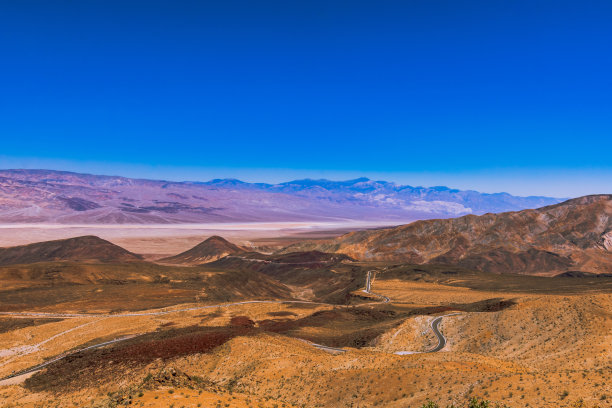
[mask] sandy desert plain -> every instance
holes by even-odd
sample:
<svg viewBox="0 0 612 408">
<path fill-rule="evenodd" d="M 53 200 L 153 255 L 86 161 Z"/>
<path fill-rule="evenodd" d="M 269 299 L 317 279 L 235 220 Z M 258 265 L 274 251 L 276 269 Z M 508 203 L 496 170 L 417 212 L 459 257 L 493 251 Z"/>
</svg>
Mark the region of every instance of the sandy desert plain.
<svg viewBox="0 0 612 408">
<path fill-rule="evenodd" d="M 146 255 L 141 260 L 85 260 L 78 258 L 0 266 L 0 406 L 7 407 L 419 407 L 432 402 L 441 406 L 467 407 L 471 397 L 491 401 L 489 406 L 528 407 L 609 407 L 612 400 L 612 279 L 600 277 L 547 277 L 494 274 L 445 265 L 416 265 L 387 261 L 365 262 L 334 255 L 306 252 L 270 255 L 278 249 L 298 241 L 324 239 L 342 234 L 343 228 L 291 226 L 214 231 L 124 230 L 98 229 L 36 229 L 36 233 L 4 230 L 2 247 L 81 235 L 98 235 L 132 252 Z M 224 248 L 233 245 L 219 238 L 205 241 L 209 262 L 199 265 L 159 260 L 186 250 L 216 233 L 252 252 L 229 256 Z M 432 321 L 442 315 L 438 328 L 446 344 L 433 332 Z M 116 250 L 95 240 L 96 252 Z M 32 256 L 29 245 L 20 251 Z"/>
</svg>

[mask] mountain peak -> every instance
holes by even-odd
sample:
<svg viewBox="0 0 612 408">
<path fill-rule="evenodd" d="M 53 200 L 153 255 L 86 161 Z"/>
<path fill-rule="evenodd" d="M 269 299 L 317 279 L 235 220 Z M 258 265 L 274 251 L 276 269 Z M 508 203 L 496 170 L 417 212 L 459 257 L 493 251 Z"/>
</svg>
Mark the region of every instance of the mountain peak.
<svg viewBox="0 0 612 408">
<path fill-rule="evenodd" d="M 160 262 L 172 264 L 195 265 L 211 262 L 229 255 L 239 254 L 246 252 L 244 249 L 228 241 L 223 237 L 215 235 L 206 239 L 194 247 L 184 252 L 177 255 L 161 259 Z"/>
<path fill-rule="evenodd" d="M 128 251 L 121 247 L 96 236 L 89 235 L 65 239 L 41 242 L 37 243 L 5 248 L 0 248 L 0 265 L 5 265 L 29 263 L 63 261 L 88 261 L 115 262 L 136 261 L 142 259 L 140 256 Z"/>
<path fill-rule="evenodd" d="M 360 177 L 355 179 L 345 181 L 344 183 L 350 183 L 354 184 L 364 182 L 368 182 L 372 180 L 366 177 Z"/>
</svg>

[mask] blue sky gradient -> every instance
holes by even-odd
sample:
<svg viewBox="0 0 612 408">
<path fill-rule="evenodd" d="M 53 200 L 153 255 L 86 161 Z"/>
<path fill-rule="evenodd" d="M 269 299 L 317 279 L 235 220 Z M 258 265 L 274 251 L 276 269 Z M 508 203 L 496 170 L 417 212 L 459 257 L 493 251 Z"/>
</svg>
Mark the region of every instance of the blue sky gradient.
<svg viewBox="0 0 612 408">
<path fill-rule="evenodd" d="M 238 177 L 252 181 L 277 181 L 306 176 L 340 178 L 362 175 L 413 184 L 440 184 L 491 191 L 566 196 L 612 191 L 612 2 L 540 1 L 304 1 L 192 1 L 120 1 L 48 2 L 23 0 L 0 2 L 0 138 L 0 167 L 41 167 L 173 179 Z"/>
</svg>

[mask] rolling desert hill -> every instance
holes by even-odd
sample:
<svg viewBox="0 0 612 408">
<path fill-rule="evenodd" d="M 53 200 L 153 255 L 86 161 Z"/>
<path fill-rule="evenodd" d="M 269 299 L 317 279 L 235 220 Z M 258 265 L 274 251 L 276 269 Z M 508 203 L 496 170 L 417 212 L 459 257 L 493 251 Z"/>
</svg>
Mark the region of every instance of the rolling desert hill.
<svg viewBox="0 0 612 408">
<path fill-rule="evenodd" d="M 219 236 L 212 236 L 194 247 L 180 254 L 158 260 L 159 262 L 171 264 L 190 265 L 194 265 L 208 263 L 224 257 L 228 255 L 233 255 L 246 253 L 246 250 L 230 242 Z"/>
<path fill-rule="evenodd" d="M 5 406 L 88 406 L 103 407 L 126 406 L 356 407 L 427 407 L 427 400 L 467 407 L 471 396 L 481 397 L 505 407 L 525 406 L 602 408 L 609 396 L 610 277 L 575 271 L 556 277 L 498 274 L 449 265 L 415 265 L 381 261 L 358 261 L 346 254 L 313 250 L 271 254 L 248 252 L 220 237 L 213 237 L 194 247 L 184 260 L 190 265 L 171 265 L 137 260 L 66 260 L 56 254 L 79 258 L 66 249 L 54 252 L 53 261 L 0 266 L 0 405 Z M 589 250 L 597 234 L 608 232 L 607 215 L 609 200 L 588 197 L 570 206 L 564 204 L 537 211 L 561 237 L 566 232 L 551 221 L 552 217 L 571 219 L 578 234 L 566 239 Z M 95 252 L 105 241 L 93 236 L 62 241 L 67 248 L 79 244 L 78 254 Z M 199 256 L 240 251 L 200 265 L 191 265 Z M 527 218 L 528 225 L 538 230 L 531 239 L 538 240 L 551 233 Z M 28 247 L 51 246 L 47 241 Z M 435 323 L 442 334 L 435 336 Z M 593 215 L 600 224 L 591 225 Z M 358 232 L 377 234 L 383 230 Z"/>
<path fill-rule="evenodd" d="M 135 254 L 107 241 L 95 236 L 83 236 L 73 238 L 43 242 L 6 248 L 0 248 L 0 266 L 19 264 L 29 264 L 41 262 L 68 261 L 124 262 L 137 261 L 142 259 L 140 255 Z"/>
<path fill-rule="evenodd" d="M 54 320 L 9 326 L 13 330 L 0 334 L 0 345 L 13 354 L 0 356 L 0 375 L 9 377 L 0 387 L 0 404 L 8 405 L 19 400 L 22 406 L 40 406 L 41 400 L 52 406 L 141 406 L 322 407 L 484 407 L 601 408 L 608 406 L 610 369 L 609 364 L 610 290 L 573 278 L 553 278 L 488 274 L 499 283 L 506 280 L 527 281 L 523 289 L 531 287 L 533 281 L 576 281 L 572 291 L 505 292 L 500 286 L 479 289 L 402 278 L 406 271 L 384 271 L 374 282 L 372 289 L 391 300 L 343 307 L 336 305 L 280 302 L 238 303 L 221 307 L 190 304 L 160 315 L 157 309 L 139 313 L 87 314 L 59 320 L 60 314 L 53 315 Z M 431 329 L 433 319 L 442 319 L 440 329 L 448 341 L 440 352 L 426 352 L 438 343 Z M 10 377 L 11 372 L 26 369 L 44 361 L 52 362 L 28 378 Z M 491 404 L 467 404 L 472 396 L 486 398 Z M 343 351 L 319 349 L 309 342 L 338 347 Z M 443 267 L 438 273 L 454 280 Z M 59 353 L 67 353 L 67 357 L 52 361 Z"/>
<path fill-rule="evenodd" d="M 363 283 L 364 272 L 358 267 L 352 267 L 353 259 L 343 254 L 326 253 L 318 251 L 295 252 L 284 254 L 264 254 L 256 252 L 250 252 L 230 242 L 219 236 L 212 236 L 184 253 L 158 260 L 157 263 L 164 265 L 173 265 L 200 266 L 222 271 L 238 271 L 246 275 L 252 274 L 257 275 L 262 274 L 287 287 L 294 289 L 294 295 L 302 299 L 326 301 L 334 303 L 346 303 L 350 297 L 350 293 Z"/>
<path fill-rule="evenodd" d="M 187 303 L 240 301 L 246 299 L 293 299 L 295 290 L 271 277 L 256 271 L 222 270 L 200 267 L 184 267 L 161 265 L 145 262 L 99 264 L 71 262 L 51 262 L 0 267 L 0 312 L 39 309 L 44 311 L 69 310 L 73 312 L 88 310 L 107 312 L 125 310 L 137 311 L 145 309 L 166 307 Z"/>
<path fill-rule="evenodd" d="M 113 176 L 103 176 L 46 170 L 0 170 L 0 223 L 114 224 L 226 223 L 231 222 L 311 221 L 385 221 L 395 224 L 412 220 L 455 217 L 459 215 L 518 210 L 557 203 L 560 199 L 545 197 L 516 197 L 506 193 L 490 194 L 439 187 L 414 187 L 363 178 L 346 181 L 312 180 L 298 180 L 279 184 L 247 183 L 231 179 L 218 179 L 206 182 L 177 182 L 137 179 Z"/>
<path fill-rule="evenodd" d="M 289 246 L 284 252 L 315 249 L 323 251 L 343 253 L 360 260 L 402 262 L 416 264 L 450 264 L 488 272 L 553 275 L 570 271 L 597 273 L 609 273 L 612 269 L 612 195 L 593 195 L 570 200 L 562 203 L 537 209 L 497 214 L 469 215 L 452 219 L 423 220 L 393 228 L 352 232 L 333 240 L 321 243 L 308 243 Z"/>
<path fill-rule="evenodd" d="M 344 254 L 332 254 L 315 251 L 305 251 L 274 255 L 267 255 L 256 253 L 250 253 L 239 256 L 228 256 L 206 265 L 209 267 L 224 270 L 240 271 L 247 274 L 252 273 L 261 273 L 293 289 L 298 296 L 303 299 L 343 304 L 349 302 L 352 292 L 364 284 L 365 270 L 361 267 L 354 264 L 354 260 Z"/>
<path fill-rule="evenodd" d="M 175 264 L 146 262 L 142 257 L 95 236 L 86 236 L 0 249 L 0 310 L 14 310 L 24 307 L 50 307 L 54 305 L 77 310 L 87 307 L 99 310 L 131 310 L 172 305 L 180 303 L 208 301 L 225 302 L 249 299 L 290 299 L 344 303 L 348 301 L 350 291 L 363 284 L 365 271 L 342 262 L 350 259 L 344 255 L 313 252 L 278 255 L 267 255 L 246 251 L 220 237 L 211 237 L 185 253 L 172 257 Z"/>
</svg>

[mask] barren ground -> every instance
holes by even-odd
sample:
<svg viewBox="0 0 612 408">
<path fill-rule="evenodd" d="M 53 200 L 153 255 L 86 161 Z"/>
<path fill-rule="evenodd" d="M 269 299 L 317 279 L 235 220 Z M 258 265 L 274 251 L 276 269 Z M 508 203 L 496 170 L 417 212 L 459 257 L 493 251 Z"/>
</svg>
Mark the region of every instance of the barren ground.
<svg viewBox="0 0 612 408">
<path fill-rule="evenodd" d="M 612 295 L 606 290 L 585 294 L 531 293 L 516 291 L 477 290 L 434 283 L 376 278 L 372 290 L 392 299 L 392 303 L 355 307 L 267 303 L 239 305 L 150 316 L 81 317 L 47 321 L 42 318 L 0 334 L 0 376 L 29 367 L 68 350 L 127 335 L 142 334 L 130 340 L 57 362 L 21 383 L 0 385 L 0 406 L 112 406 L 113 401 L 130 401 L 137 406 L 244 406 L 395 407 L 420 406 L 428 397 L 442 404 L 461 402 L 473 394 L 514 407 L 576 407 L 609 407 L 612 353 Z M 449 341 L 441 353 L 420 353 L 436 343 L 428 324 L 436 316 L 459 310 L 459 315 L 444 317 L 440 329 Z M 318 350 L 298 337 L 346 348 L 346 354 L 332 354 Z M 160 373 L 179 372 L 177 379 L 159 380 Z M 417 354 L 397 355 L 398 350 Z M 149 354 L 160 356 L 150 360 Z"/>
</svg>

